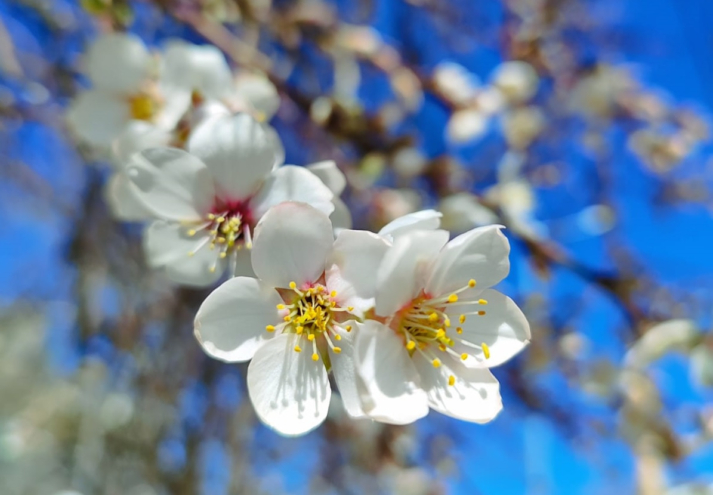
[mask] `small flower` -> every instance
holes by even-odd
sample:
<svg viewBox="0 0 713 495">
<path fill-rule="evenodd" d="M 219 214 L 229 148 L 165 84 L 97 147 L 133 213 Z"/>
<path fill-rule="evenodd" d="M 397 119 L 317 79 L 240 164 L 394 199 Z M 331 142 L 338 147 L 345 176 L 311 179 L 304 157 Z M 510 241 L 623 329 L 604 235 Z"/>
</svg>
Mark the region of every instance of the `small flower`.
<svg viewBox="0 0 713 495">
<path fill-rule="evenodd" d="M 134 155 L 126 170 L 126 176 L 130 179 L 131 197 L 139 200 L 156 221 L 148 227 L 144 240 L 149 264 L 156 268 L 162 268 L 171 279 L 182 284 L 202 286 L 213 284 L 229 266 L 231 274 L 252 275 L 249 251 L 252 246 L 252 230 L 269 208 L 284 201 L 297 200 L 311 205 L 329 215 L 333 210 L 333 194 L 316 176 L 303 167 L 279 165 L 276 148 L 272 139 L 263 126 L 245 113 L 234 116 L 217 116 L 197 126 L 188 143 L 188 152 L 173 148 L 152 148 Z"/>
<path fill-rule="evenodd" d="M 371 320 L 361 324 L 355 339 L 354 348 L 362 409 L 369 417 L 386 423 L 407 424 L 426 415 L 429 407 L 447 415 L 468 421 L 482 423 L 492 420 L 502 408 L 498 382 L 487 368 L 502 364 L 520 351 L 531 338 L 526 318 L 512 300 L 489 288 L 504 278 L 509 270 L 509 244 L 497 225 L 472 230 L 446 243 L 449 235 L 444 231 L 413 232 L 397 239 L 386 254 L 378 270 L 374 313 L 384 322 Z"/>
<path fill-rule="evenodd" d="M 113 33 L 102 36 L 92 45 L 87 54 L 85 68 L 93 87 L 79 95 L 68 111 L 68 122 L 79 137 L 93 146 L 107 149 L 133 120 L 150 122 L 163 129 L 169 130 L 173 128 L 191 103 L 191 90 L 158 77 L 157 62 L 140 39 L 134 35 L 122 33 Z"/>
<path fill-rule="evenodd" d="M 270 209 L 257 226 L 252 254 L 252 265 L 258 279 L 239 277 L 227 281 L 207 297 L 195 318 L 195 335 L 208 355 L 229 362 L 251 361 L 247 376 L 248 391 L 258 416 L 269 426 L 284 435 L 300 435 L 317 427 L 326 416 L 331 394 L 327 375 L 330 365 L 348 413 L 356 417 L 362 416 L 354 376 L 352 340 L 356 324 L 351 318 L 362 316 L 365 309 L 372 308 L 375 286 L 374 273 L 388 247 L 386 241 L 369 232 L 344 230 L 334 239 L 329 218 L 323 213 L 304 203 L 285 202 Z"/>
</svg>

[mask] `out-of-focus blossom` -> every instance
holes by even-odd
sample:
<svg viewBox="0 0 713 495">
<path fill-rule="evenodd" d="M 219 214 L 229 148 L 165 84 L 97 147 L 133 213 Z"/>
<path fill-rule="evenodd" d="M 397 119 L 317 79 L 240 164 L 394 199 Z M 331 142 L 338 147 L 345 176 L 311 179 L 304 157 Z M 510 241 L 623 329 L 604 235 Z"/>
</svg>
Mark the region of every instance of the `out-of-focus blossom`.
<svg viewBox="0 0 713 495">
<path fill-rule="evenodd" d="M 496 214 L 491 210 L 481 204 L 473 194 L 463 192 L 444 197 L 439 204 L 438 209 L 442 214 L 442 227 L 452 232 L 464 232 L 475 227 L 479 227 L 496 223 L 498 219 Z"/>
<path fill-rule="evenodd" d="M 435 67 L 433 74 L 433 83 L 438 91 L 446 98 L 455 104 L 460 106 L 468 104 L 477 96 L 480 85 L 480 81 L 475 75 L 459 64 L 451 62 L 442 62 Z"/>
<path fill-rule="evenodd" d="M 252 246 L 252 230 L 269 208 L 284 201 L 297 200 L 310 204 L 329 215 L 334 209 L 332 192 L 313 174 L 303 167 L 279 166 L 277 149 L 264 128 L 247 114 L 213 118 L 200 125 L 192 135 L 188 145 L 188 152 L 172 148 L 153 148 L 134 155 L 125 173 L 130 180 L 132 197 L 143 205 L 156 219 L 145 232 L 144 243 L 150 266 L 164 270 L 171 280 L 183 284 L 205 286 L 217 281 L 227 268 L 235 275 L 252 275 L 249 251 Z"/>
<path fill-rule="evenodd" d="M 429 407 L 455 418 L 481 423 L 491 421 L 502 408 L 498 382 L 487 368 L 501 364 L 522 350 L 530 338 L 529 325 L 518 307 L 509 298 L 489 288 L 504 278 L 509 270 L 509 244 L 496 225 L 467 232 L 449 242 L 446 231 L 417 231 L 398 238 L 387 252 L 377 272 L 375 312 L 384 322 L 371 320 L 359 325 L 354 346 L 362 408 L 367 415 L 379 421 L 397 424 L 410 423 L 426 415 Z"/>
<path fill-rule="evenodd" d="M 157 61 L 138 37 L 128 34 L 113 33 L 102 36 L 92 45 L 87 54 L 85 68 L 93 87 L 79 95 L 72 104 L 67 116 L 69 124 L 79 137 L 95 147 L 108 148 L 133 120 L 148 121 L 165 130 L 172 129 L 191 103 L 191 89 L 159 76 Z M 170 69 L 164 66 L 164 73 Z"/>
<path fill-rule="evenodd" d="M 508 61 L 501 64 L 496 68 L 491 76 L 491 83 L 498 88 L 508 101 L 512 103 L 522 103 L 527 101 L 534 96 L 537 91 L 539 83 L 539 77 L 536 71 L 531 65 L 526 62 L 520 61 Z"/>
<path fill-rule="evenodd" d="M 627 353 L 624 361 L 627 367 L 638 369 L 644 368 L 667 352 L 674 350 L 688 350 L 700 340 L 700 332 L 697 326 L 693 321 L 684 319 L 674 319 L 657 324 L 650 328 L 632 347 Z"/>
<path fill-rule="evenodd" d="M 352 337 L 355 324 L 350 318 L 361 315 L 374 305 L 374 274 L 388 246 L 387 242 L 374 234 L 363 231 L 341 231 L 335 242 L 330 221 L 325 214 L 306 204 L 286 202 L 272 208 L 257 225 L 252 254 L 252 265 L 258 279 L 239 277 L 224 283 L 207 298 L 196 316 L 195 325 L 196 336 L 207 353 L 219 359 L 232 362 L 252 360 L 248 369 L 248 390 L 258 415 L 266 424 L 285 435 L 300 435 L 318 426 L 326 418 L 331 394 L 327 373 L 331 366 L 347 412 L 356 417 L 362 416 L 354 379 Z"/>
<path fill-rule="evenodd" d="M 451 142 L 458 143 L 463 143 L 476 140 L 484 135 L 488 128 L 489 122 L 489 117 L 479 110 L 474 108 L 469 109 L 461 110 L 454 112 L 448 122 L 446 129 L 446 136 Z"/>
<path fill-rule="evenodd" d="M 398 151 L 393 158 L 393 168 L 399 175 L 405 178 L 415 177 L 421 175 L 425 170 L 428 164 L 427 159 L 422 152 L 416 148 L 408 147 Z"/>
<path fill-rule="evenodd" d="M 510 147 L 516 150 L 521 150 L 530 146 L 534 140 L 538 137 L 545 127 L 546 122 L 544 114 L 540 108 L 532 106 L 526 107 L 519 107 L 505 113 L 502 118 L 502 126 L 505 137 Z"/>
<path fill-rule="evenodd" d="M 588 118 L 604 118 L 612 116 L 616 111 L 619 103 L 626 99 L 626 95 L 630 94 L 637 86 L 629 72 L 624 68 L 606 65 L 599 65 L 590 73 L 580 78 L 569 94 L 569 103 L 571 110 Z"/>
</svg>

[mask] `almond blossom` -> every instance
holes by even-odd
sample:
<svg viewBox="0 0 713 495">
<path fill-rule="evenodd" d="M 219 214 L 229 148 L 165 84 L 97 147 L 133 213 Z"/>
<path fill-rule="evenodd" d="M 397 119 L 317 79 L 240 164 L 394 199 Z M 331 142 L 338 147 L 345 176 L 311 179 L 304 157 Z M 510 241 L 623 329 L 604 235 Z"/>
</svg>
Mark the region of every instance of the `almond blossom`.
<svg viewBox="0 0 713 495">
<path fill-rule="evenodd" d="M 309 204 L 326 214 L 334 211 L 333 194 L 319 178 L 303 167 L 281 165 L 280 151 L 262 125 L 245 113 L 234 116 L 217 116 L 199 125 L 190 137 L 186 151 L 168 147 L 148 149 L 134 155 L 126 169 L 131 194 L 126 199 L 139 201 L 155 220 L 146 230 L 144 243 L 150 267 L 163 269 L 168 277 L 178 283 L 205 287 L 218 280 L 228 267 L 231 275 L 252 275 L 249 251 L 252 246 L 252 231 L 269 208 L 284 201 L 301 201 Z"/>
<path fill-rule="evenodd" d="M 145 121 L 167 130 L 172 129 L 190 105 L 192 88 L 176 84 L 170 78 L 160 77 L 161 70 L 159 61 L 149 51 L 139 37 L 125 33 L 112 33 L 101 36 L 90 48 L 85 59 L 85 69 L 93 88 L 79 94 L 68 111 L 68 122 L 73 131 L 83 140 L 96 148 L 109 148 L 132 121 Z"/>
<path fill-rule="evenodd" d="M 206 353 L 218 359 L 229 362 L 251 361 L 247 377 L 248 391 L 259 418 L 270 427 L 284 435 L 301 435 L 317 427 L 326 417 L 331 395 L 327 371 L 331 369 L 348 413 L 356 417 L 363 416 L 357 394 L 353 358 L 352 340 L 356 323 L 351 319 L 363 317 L 366 309 L 373 307 L 375 286 L 373 275 L 388 247 L 386 240 L 369 232 L 344 230 L 334 239 L 332 226 L 327 215 L 304 203 L 286 202 L 269 209 L 257 226 L 253 243 L 252 266 L 258 278 L 237 277 L 226 282 L 209 295 L 200 308 L 195 319 L 195 334 Z"/>
<path fill-rule="evenodd" d="M 396 239 L 385 255 L 377 273 L 375 304 L 375 319 L 360 324 L 354 345 L 357 381 L 362 409 L 367 416 L 386 423 L 407 424 L 427 415 L 429 407 L 444 414 L 467 421 L 482 423 L 492 420 L 502 408 L 498 382 L 488 368 L 502 364 L 523 349 L 530 339 L 529 325 L 523 314 L 511 299 L 490 288 L 502 280 L 509 272 L 509 244 L 497 225 L 472 230 L 448 242 L 448 233 L 440 230 L 411 232 Z"/>
</svg>

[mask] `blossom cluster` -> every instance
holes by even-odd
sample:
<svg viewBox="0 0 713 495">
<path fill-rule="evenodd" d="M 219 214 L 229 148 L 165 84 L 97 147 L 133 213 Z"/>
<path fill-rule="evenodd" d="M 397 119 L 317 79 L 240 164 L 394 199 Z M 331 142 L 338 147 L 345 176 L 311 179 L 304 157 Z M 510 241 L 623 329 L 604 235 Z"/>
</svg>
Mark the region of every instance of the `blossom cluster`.
<svg viewBox="0 0 713 495">
<path fill-rule="evenodd" d="M 528 322 L 514 301 L 492 288 L 508 275 L 510 245 L 497 224 L 473 229 L 453 238 L 440 227 L 440 213 L 428 209 L 396 218 L 377 233 L 352 229 L 349 211 L 339 198 L 347 180 L 332 160 L 303 167 L 283 164 L 284 152 L 276 132 L 266 122 L 279 105 L 275 89 L 266 77 L 253 74 L 243 86 L 216 48 L 171 43 L 159 54 L 152 56 L 137 38 L 113 33 L 100 39 L 87 54 L 87 70 L 94 87 L 78 97 L 70 111 L 69 122 L 78 136 L 96 148 L 112 151 L 116 167 L 106 193 L 118 219 L 146 221 L 143 243 L 149 265 L 179 284 L 206 288 L 223 281 L 204 301 L 195 318 L 195 336 L 207 354 L 225 362 L 250 362 L 247 374 L 248 392 L 259 418 L 281 435 L 301 435 L 317 427 L 326 417 L 332 393 L 328 373 L 332 374 L 346 412 L 354 418 L 366 418 L 390 424 L 408 424 L 428 415 L 429 408 L 461 420 L 485 424 L 502 410 L 499 383 L 488 369 L 503 363 L 522 350 L 531 337 Z"/>
</svg>

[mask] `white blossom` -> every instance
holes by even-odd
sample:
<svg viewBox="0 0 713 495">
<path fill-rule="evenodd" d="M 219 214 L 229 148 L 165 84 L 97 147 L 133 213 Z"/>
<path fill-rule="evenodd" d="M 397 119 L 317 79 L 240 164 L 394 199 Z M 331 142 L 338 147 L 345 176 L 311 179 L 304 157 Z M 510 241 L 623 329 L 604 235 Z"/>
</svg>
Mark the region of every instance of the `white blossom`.
<svg viewBox="0 0 713 495">
<path fill-rule="evenodd" d="M 429 407 L 447 415 L 468 421 L 483 423 L 492 420 L 502 408 L 498 382 L 487 368 L 501 364 L 522 350 L 530 338 L 529 326 L 523 314 L 511 299 L 490 288 L 504 278 L 509 270 L 509 244 L 497 225 L 472 230 L 448 242 L 448 234 L 443 231 L 417 231 L 398 238 L 386 253 L 377 273 L 375 311 L 380 321 L 369 320 L 360 325 L 354 345 L 361 405 L 367 415 L 379 421 L 397 424 L 410 423 L 426 415 Z"/>
<path fill-rule="evenodd" d="M 363 415 L 358 398 L 354 373 L 352 337 L 357 324 L 351 318 L 360 317 L 374 304 L 375 281 L 373 275 L 388 247 L 386 240 L 369 232 L 344 230 L 334 239 L 331 223 L 325 214 L 304 203 L 286 202 L 271 208 L 257 226 L 252 254 L 252 266 L 258 278 L 237 277 L 225 282 L 204 301 L 195 319 L 195 335 L 208 355 L 229 362 L 244 362 L 252 359 L 248 369 L 248 392 L 258 415 L 263 422 L 283 435 L 301 435 L 317 427 L 327 415 L 331 392 L 327 375 L 330 365 L 346 411 L 355 418 Z"/>
<path fill-rule="evenodd" d="M 269 208 L 282 202 L 295 200 L 308 203 L 328 215 L 334 210 L 333 193 L 315 175 L 305 168 L 294 166 L 280 166 L 281 157 L 273 139 L 258 122 L 248 115 L 242 113 L 235 116 L 217 116 L 199 125 L 190 137 L 186 151 L 174 148 L 152 148 L 135 154 L 126 168 L 130 191 L 128 200 L 139 201 L 155 220 L 146 230 L 144 242 L 149 264 L 153 267 L 163 269 L 170 278 L 178 283 L 201 286 L 209 285 L 219 279 L 228 266 L 233 275 L 252 275 L 249 250 L 252 246 L 252 230 Z"/>
</svg>

